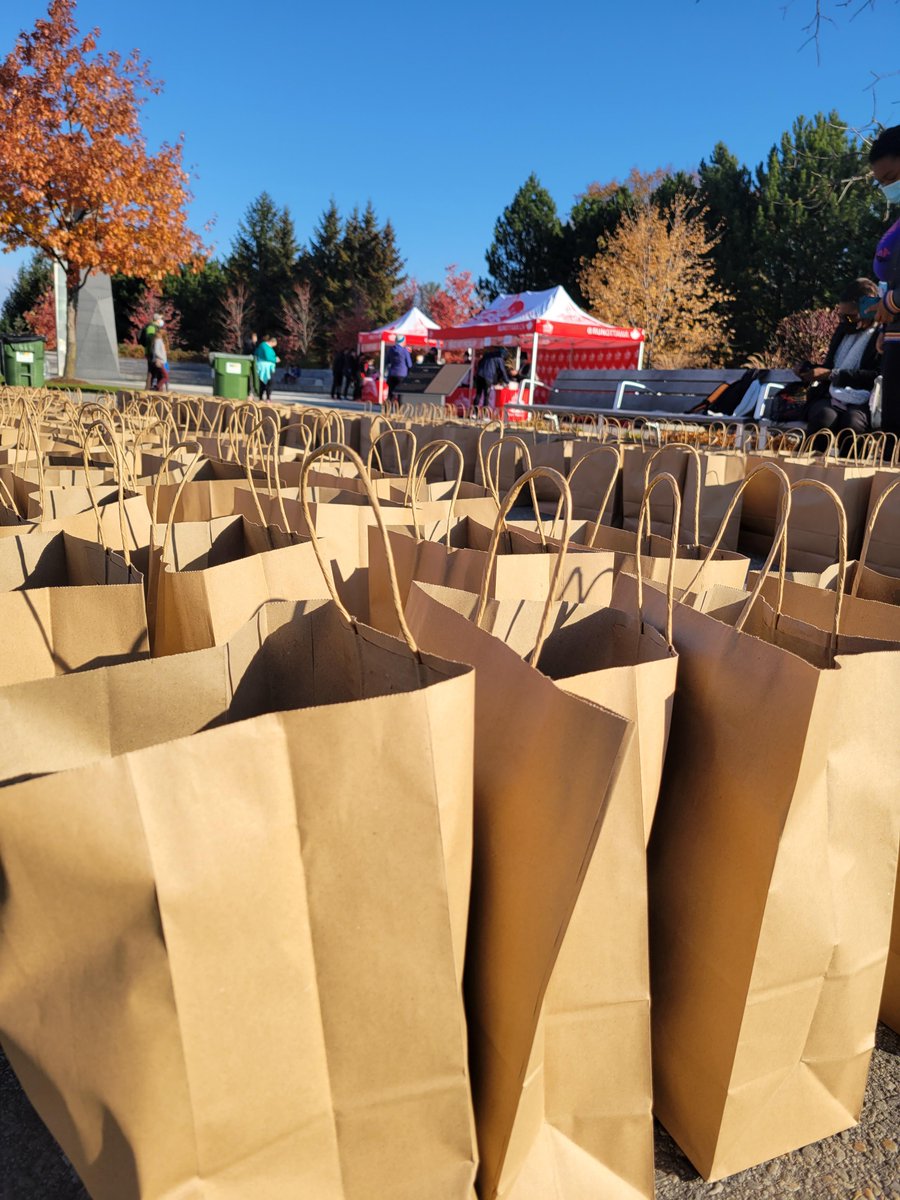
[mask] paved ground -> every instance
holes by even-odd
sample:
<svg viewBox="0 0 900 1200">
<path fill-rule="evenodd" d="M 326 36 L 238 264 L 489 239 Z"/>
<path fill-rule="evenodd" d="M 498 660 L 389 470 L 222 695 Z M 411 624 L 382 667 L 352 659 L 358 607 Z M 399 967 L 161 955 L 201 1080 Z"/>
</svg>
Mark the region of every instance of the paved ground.
<svg viewBox="0 0 900 1200">
<path fill-rule="evenodd" d="M 716 1184 L 703 1183 L 663 1129 L 657 1128 L 657 1200 L 815 1200 L 900 1200 L 900 1037 L 880 1026 L 861 1123 L 856 1128 Z M 0 1053 L 0 1200 L 90 1200 L 85 1191 L 22 1093 L 5 1060 Z"/>
</svg>

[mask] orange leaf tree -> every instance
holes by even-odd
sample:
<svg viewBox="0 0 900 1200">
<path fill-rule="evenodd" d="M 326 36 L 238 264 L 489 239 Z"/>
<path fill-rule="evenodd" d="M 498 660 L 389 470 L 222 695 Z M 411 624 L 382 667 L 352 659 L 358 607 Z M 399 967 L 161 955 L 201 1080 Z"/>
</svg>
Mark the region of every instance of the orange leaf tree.
<svg viewBox="0 0 900 1200">
<path fill-rule="evenodd" d="M 162 145 L 156 155 L 149 152 L 140 124 L 140 110 L 147 97 L 161 90 L 135 50 L 128 56 L 97 51 L 98 30 L 81 37 L 74 19 L 75 0 L 50 0 L 47 18 L 37 21 L 32 31 L 20 33 L 13 50 L 0 65 L 0 242 L 10 249 L 33 246 L 66 270 L 67 310 L 66 376 L 74 377 L 77 365 L 76 317 L 80 292 L 92 271 L 118 272 L 155 280 L 185 264 L 197 264 L 207 255 L 200 240 L 187 226 L 188 176 L 182 165 L 182 142 Z"/>
</svg>

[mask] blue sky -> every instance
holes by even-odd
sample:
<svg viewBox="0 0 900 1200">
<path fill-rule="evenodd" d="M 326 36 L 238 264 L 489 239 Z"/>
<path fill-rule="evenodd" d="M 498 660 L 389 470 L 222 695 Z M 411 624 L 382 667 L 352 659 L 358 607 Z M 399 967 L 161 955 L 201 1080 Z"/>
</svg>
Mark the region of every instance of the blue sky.
<svg viewBox="0 0 900 1200">
<path fill-rule="evenodd" d="M 528 172 L 535 170 L 564 213 L 589 181 L 625 176 L 631 166 L 694 168 L 719 139 L 753 166 L 797 115 L 836 108 L 851 125 L 866 125 L 872 114 L 871 73 L 896 71 L 900 41 L 900 3 L 881 0 L 851 21 L 836 0 L 825 0 L 837 23 L 823 26 L 820 65 L 813 46 L 802 47 L 813 0 L 664 0 L 627 3 L 604 0 L 565 0 L 556 6 L 532 0 L 491 5 L 465 0 L 445 5 L 398 0 L 392 5 L 274 0 L 263 6 L 233 0 L 158 0 L 149 7 L 112 0 L 80 0 L 76 13 L 82 30 L 98 24 L 104 48 L 140 49 L 166 87 L 144 110 L 151 146 L 185 132 L 185 160 L 195 174 L 192 216 L 196 228 L 215 218 L 211 239 L 219 253 L 226 253 L 245 206 L 264 188 L 289 209 L 304 240 L 332 194 L 344 211 L 371 198 L 381 218 L 392 218 L 409 272 L 421 280 L 439 278 L 450 261 L 481 274 L 494 222 Z M 47 0 L 20 0 L 0 6 L 0 56 L 46 9 Z M 878 85 L 878 115 L 884 124 L 900 123 L 900 74 Z M 0 256 L 0 297 L 24 254 Z"/>
</svg>

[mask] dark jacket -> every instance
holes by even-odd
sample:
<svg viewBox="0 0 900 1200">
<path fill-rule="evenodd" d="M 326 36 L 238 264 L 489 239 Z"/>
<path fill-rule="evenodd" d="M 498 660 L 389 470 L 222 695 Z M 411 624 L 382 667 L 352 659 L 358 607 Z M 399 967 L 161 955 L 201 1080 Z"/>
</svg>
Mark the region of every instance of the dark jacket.
<svg viewBox="0 0 900 1200">
<path fill-rule="evenodd" d="M 881 357 L 877 349 L 877 329 L 873 328 L 861 360 L 859 370 L 840 370 L 833 373 L 828 383 L 840 387 L 871 390 L 877 377 L 880 373 L 880 365 Z M 823 365 L 833 371 L 836 354 L 841 342 L 851 333 L 855 332 L 852 328 L 839 327 L 833 335 Z"/>
<path fill-rule="evenodd" d="M 480 361 L 476 369 L 476 379 L 481 379 L 489 385 L 495 385 L 499 382 L 509 383 L 509 374 L 506 366 L 505 357 L 502 349 L 493 348 L 486 352 Z"/>
<path fill-rule="evenodd" d="M 389 377 L 405 378 L 412 366 L 412 359 L 409 351 L 404 344 L 392 344 L 388 350 L 386 356 L 386 371 Z"/>
</svg>

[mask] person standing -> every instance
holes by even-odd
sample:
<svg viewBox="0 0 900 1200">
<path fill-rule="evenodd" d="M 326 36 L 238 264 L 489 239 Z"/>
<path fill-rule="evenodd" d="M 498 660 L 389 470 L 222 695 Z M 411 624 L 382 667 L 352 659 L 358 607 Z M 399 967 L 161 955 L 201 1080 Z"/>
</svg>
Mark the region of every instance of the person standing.
<svg viewBox="0 0 900 1200">
<path fill-rule="evenodd" d="M 352 348 L 347 348 L 344 353 L 344 368 L 342 394 L 344 400 L 348 399 L 352 396 L 353 392 L 358 359 L 356 354 Z"/>
<path fill-rule="evenodd" d="M 900 219 L 896 219 L 884 235 L 877 246 L 874 263 L 874 273 L 880 284 L 881 299 L 874 320 L 883 324 L 882 395 L 881 429 L 900 437 Z M 870 148 L 869 158 L 874 177 L 882 189 L 889 205 L 900 206 L 900 125 L 884 129 Z"/>
<path fill-rule="evenodd" d="M 272 385 L 277 365 L 279 360 L 275 352 L 277 341 L 274 335 L 269 335 L 258 345 L 255 356 L 256 371 L 259 382 L 259 392 L 261 400 L 266 399 L 271 401 Z"/>
<path fill-rule="evenodd" d="M 385 362 L 387 378 L 389 400 L 399 400 L 399 387 L 407 377 L 412 366 L 412 359 L 410 353 L 405 344 L 405 337 L 401 335 L 396 340 L 388 349 Z"/>
<path fill-rule="evenodd" d="M 340 399 L 340 395 L 342 388 L 344 374 L 345 358 L 345 351 L 336 348 L 333 356 L 332 363 L 332 376 L 331 399 L 335 400 Z"/>
<path fill-rule="evenodd" d="M 243 355 L 252 359 L 249 376 L 249 393 L 251 398 L 256 396 L 259 391 L 259 384 L 256 372 L 255 356 L 258 343 L 258 336 L 255 331 L 251 331 L 244 339 L 242 345 L 242 351 Z"/>
<path fill-rule="evenodd" d="M 489 406 L 491 388 L 499 382 L 508 383 L 510 378 L 506 365 L 504 348 L 500 347 L 489 347 L 482 356 L 476 368 L 475 377 L 475 389 L 474 406 L 477 411 L 485 406 Z"/>
</svg>

